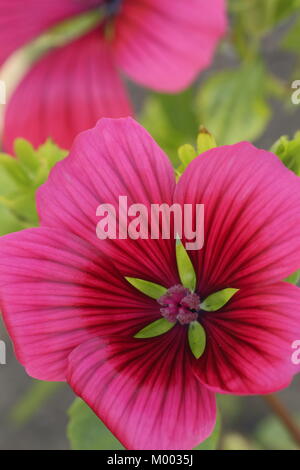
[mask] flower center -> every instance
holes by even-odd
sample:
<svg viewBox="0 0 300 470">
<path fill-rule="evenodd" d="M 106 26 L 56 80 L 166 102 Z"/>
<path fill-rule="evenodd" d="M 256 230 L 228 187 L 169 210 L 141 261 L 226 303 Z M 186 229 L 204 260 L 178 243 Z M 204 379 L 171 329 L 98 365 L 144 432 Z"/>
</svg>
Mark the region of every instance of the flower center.
<svg viewBox="0 0 300 470">
<path fill-rule="evenodd" d="M 197 320 L 200 309 L 200 297 L 186 288 L 181 285 L 176 285 L 168 289 L 166 293 L 157 300 L 162 307 L 160 310 L 161 313 L 164 318 L 173 323 L 177 321 L 182 325 L 185 325 Z"/>
<path fill-rule="evenodd" d="M 121 4 L 123 0 L 106 0 L 106 10 L 108 15 L 114 15 L 118 13 L 120 9 L 121 5 Z"/>
</svg>

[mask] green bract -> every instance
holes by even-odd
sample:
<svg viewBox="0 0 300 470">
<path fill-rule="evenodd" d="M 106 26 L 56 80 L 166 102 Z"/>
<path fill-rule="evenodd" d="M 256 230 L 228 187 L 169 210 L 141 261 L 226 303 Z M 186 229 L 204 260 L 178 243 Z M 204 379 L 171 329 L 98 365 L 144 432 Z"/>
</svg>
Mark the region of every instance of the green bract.
<svg viewBox="0 0 300 470">
<path fill-rule="evenodd" d="M 202 355 L 205 349 L 206 345 L 206 334 L 204 329 L 201 324 L 197 321 L 190 323 L 188 331 L 188 339 L 190 348 L 192 352 L 196 359 L 199 359 Z"/>
<path fill-rule="evenodd" d="M 203 310 L 210 311 L 214 311 L 218 310 L 224 306 L 238 290 L 236 289 L 231 288 L 227 288 L 227 289 L 222 290 L 215 293 L 209 296 L 202 302 L 201 307 Z"/>
<path fill-rule="evenodd" d="M 157 299 L 162 296 L 166 292 L 166 288 L 154 283 L 140 279 L 136 278 L 126 277 L 126 280 L 137 289 L 152 298 Z"/>
<path fill-rule="evenodd" d="M 197 138 L 197 150 L 190 144 L 185 144 L 178 148 L 178 157 L 182 164 L 177 168 L 179 175 L 182 174 L 186 167 L 199 155 L 217 146 L 215 138 L 210 133 L 204 126 L 201 126 L 200 131 Z"/>
<path fill-rule="evenodd" d="M 197 141 L 197 146 L 198 154 L 200 154 L 217 147 L 217 144 L 215 139 L 213 135 L 203 126 L 201 126 L 200 133 L 198 134 Z"/>
<path fill-rule="evenodd" d="M 1 226 L 0 236 L 2 235 L 25 228 L 36 226 L 38 222 L 38 218 L 35 201 L 35 193 L 39 186 L 47 180 L 50 169 L 60 160 L 66 156 L 67 152 L 61 149 L 49 140 L 36 150 L 33 147 L 30 143 L 23 139 L 16 139 L 14 146 L 15 157 L 0 152 L 0 204 Z"/>
<path fill-rule="evenodd" d="M 159 336 L 165 333 L 171 329 L 172 329 L 175 324 L 170 322 L 164 318 L 161 318 L 151 323 L 137 333 L 134 337 L 137 338 L 149 338 Z"/>
<path fill-rule="evenodd" d="M 192 263 L 188 254 L 180 240 L 177 240 L 176 247 L 176 253 L 177 265 L 180 278 L 181 282 L 183 286 L 188 288 L 193 291 L 196 286 L 196 275 Z"/>
<path fill-rule="evenodd" d="M 299 176 L 300 176 L 300 130 L 294 136 L 294 138 L 290 140 L 287 136 L 283 136 L 278 139 L 272 147 L 271 151 L 276 154 L 287 167 Z"/>
<path fill-rule="evenodd" d="M 286 277 L 285 281 L 295 285 L 299 282 L 300 278 L 300 270 L 298 270 L 287 278 Z"/>
<path fill-rule="evenodd" d="M 197 157 L 197 154 L 195 148 L 190 144 L 185 144 L 178 148 L 178 156 L 183 165 L 183 169 L 187 167 L 189 163 Z"/>
</svg>

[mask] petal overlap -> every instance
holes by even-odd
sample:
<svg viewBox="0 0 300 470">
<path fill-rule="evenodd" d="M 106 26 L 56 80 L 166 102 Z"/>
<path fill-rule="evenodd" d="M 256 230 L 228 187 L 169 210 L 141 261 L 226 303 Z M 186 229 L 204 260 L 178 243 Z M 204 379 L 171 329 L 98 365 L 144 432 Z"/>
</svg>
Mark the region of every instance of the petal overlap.
<svg viewBox="0 0 300 470">
<path fill-rule="evenodd" d="M 93 339 L 79 346 L 70 356 L 68 381 L 77 394 L 83 398 L 127 449 L 142 450 L 192 449 L 212 432 L 216 415 L 214 394 L 203 387 L 192 372 L 193 358 L 188 348 L 185 332 L 176 326 L 167 334 L 148 340 L 113 338 L 108 340 Z"/>
</svg>

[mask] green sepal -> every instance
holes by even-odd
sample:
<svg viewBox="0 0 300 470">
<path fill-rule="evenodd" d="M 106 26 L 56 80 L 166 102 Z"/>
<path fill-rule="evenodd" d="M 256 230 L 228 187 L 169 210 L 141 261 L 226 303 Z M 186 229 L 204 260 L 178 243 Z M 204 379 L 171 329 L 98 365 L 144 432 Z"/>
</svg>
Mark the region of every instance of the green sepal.
<svg viewBox="0 0 300 470">
<path fill-rule="evenodd" d="M 197 154 L 195 148 L 190 144 L 185 144 L 181 146 L 180 146 L 178 150 L 178 156 L 184 167 L 187 167 L 197 156 Z"/>
<path fill-rule="evenodd" d="M 130 284 L 143 293 L 148 296 L 152 298 L 157 299 L 159 298 L 166 293 L 167 289 L 166 288 L 155 283 L 140 279 L 136 278 L 126 277 L 125 278 Z"/>
<path fill-rule="evenodd" d="M 300 279 L 300 270 L 297 271 L 285 279 L 285 282 L 288 282 L 295 285 L 298 284 L 298 283 Z"/>
<path fill-rule="evenodd" d="M 176 253 L 177 265 L 180 278 L 181 282 L 184 287 L 188 288 L 193 291 L 196 286 L 196 276 L 194 268 L 190 258 L 181 241 L 177 239 L 176 244 Z"/>
<path fill-rule="evenodd" d="M 206 311 L 214 311 L 218 310 L 224 306 L 233 296 L 238 290 L 239 289 L 227 288 L 210 295 L 201 303 L 201 309 L 202 309 Z"/>
<path fill-rule="evenodd" d="M 188 333 L 188 339 L 190 348 L 195 358 L 198 359 L 202 356 L 205 350 L 206 344 L 206 334 L 204 329 L 201 324 L 197 321 L 195 321 L 189 324 Z"/>
<path fill-rule="evenodd" d="M 294 135 L 293 139 L 290 139 L 286 136 L 282 136 L 275 142 L 271 148 L 271 151 L 277 155 L 287 168 L 294 172 L 298 176 L 300 176 L 300 130 Z"/>
<path fill-rule="evenodd" d="M 164 318 L 161 318 L 151 323 L 142 329 L 136 334 L 133 336 L 136 338 L 150 338 L 162 335 L 172 329 L 175 325 L 176 324 L 170 322 Z"/>
</svg>

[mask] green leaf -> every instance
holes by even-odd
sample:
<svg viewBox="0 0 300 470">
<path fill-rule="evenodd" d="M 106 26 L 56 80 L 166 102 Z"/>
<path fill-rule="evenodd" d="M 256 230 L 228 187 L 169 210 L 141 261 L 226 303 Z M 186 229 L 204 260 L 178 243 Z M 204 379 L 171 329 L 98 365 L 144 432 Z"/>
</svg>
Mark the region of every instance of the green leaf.
<svg viewBox="0 0 300 470">
<path fill-rule="evenodd" d="M 157 299 L 163 295 L 164 295 L 167 290 L 166 288 L 157 284 L 144 280 L 136 278 L 126 277 L 125 277 L 128 282 L 138 290 L 152 298 Z"/>
<path fill-rule="evenodd" d="M 10 413 L 10 417 L 14 423 L 18 425 L 22 425 L 32 418 L 33 415 L 52 397 L 63 384 L 64 383 L 58 382 L 47 382 L 34 380 L 33 383 L 17 403 L 15 404 Z"/>
<path fill-rule="evenodd" d="M 238 290 L 239 289 L 228 288 L 223 290 L 222 290 L 215 293 L 207 297 L 201 305 L 201 308 L 206 311 L 215 311 L 223 307 L 232 297 Z"/>
<path fill-rule="evenodd" d="M 291 92 L 290 85 L 285 81 L 278 77 L 273 75 L 272 73 L 268 73 L 266 77 L 266 94 L 269 96 L 279 100 L 290 100 Z"/>
<path fill-rule="evenodd" d="M 195 110 L 194 89 L 189 89 L 181 93 L 175 95 L 157 94 L 153 94 L 148 97 L 144 104 L 142 113 L 138 121 L 149 131 L 152 136 L 165 151 L 175 166 L 179 165 L 178 152 L 178 148 L 182 145 L 188 143 L 192 144 L 197 134 L 199 125 Z"/>
<path fill-rule="evenodd" d="M 78 398 L 76 398 L 68 411 L 69 419 L 67 430 L 67 435 L 70 441 L 71 447 L 74 450 L 123 450 L 124 448 L 120 443 L 93 412 L 83 401 Z"/>
<path fill-rule="evenodd" d="M 221 414 L 224 419 L 229 422 L 234 423 L 238 420 L 243 410 L 243 398 L 240 396 L 229 395 L 223 394 L 217 394 L 217 404 Z"/>
<path fill-rule="evenodd" d="M 203 355 L 206 345 L 206 334 L 204 329 L 201 324 L 197 321 L 193 321 L 195 322 L 190 323 L 188 331 L 188 339 L 190 348 L 192 352 L 196 359 L 198 359 Z"/>
<path fill-rule="evenodd" d="M 259 61 L 250 61 L 235 69 L 222 71 L 214 75 L 204 83 L 199 92 L 197 98 L 197 105 L 200 115 L 200 120 L 211 131 L 219 145 L 232 144 L 244 140 L 253 140 L 259 137 L 265 129 L 271 116 L 270 108 L 265 98 L 266 85 L 265 84 L 266 76 L 263 64 Z"/>
<path fill-rule="evenodd" d="M 172 323 L 165 319 L 166 318 L 161 318 L 151 323 L 134 335 L 135 338 L 150 338 L 154 337 L 159 336 L 167 332 L 174 327 L 175 323 Z"/>
<path fill-rule="evenodd" d="M 293 171 L 296 175 L 300 176 L 300 130 L 295 135 L 293 139 L 289 140 L 288 136 L 283 136 L 279 138 L 271 148 L 271 151 L 276 154 L 285 165 L 288 168 Z"/>
<path fill-rule="evenodd" d="M 261 421 L 257 428 L 255 432 L 255 436 L 259 444 L 266 450 L 299 450 L 299 446 L 295 442 L 286 428 L 277 417 L 271 415 Z M 293 417 L 298 425 L 300 427 L 300 415 L 293 413 Z"/>
<path fill-rule="evenodd" d="M 210 437 L 200 444 L 195 448 L 193 450 L 216 450 L 220 439 L 221 425 L 221 421 L 220 414 L 218 411 L 217 416 L 217 418 L 215 427 Z"/>
<path fill-rule="evenodd" d="M 299 46 L 300 42 L 300 18 L 298 18 L 296 22 L 294 24 L 288 31 L 288 32 L 284 37 L 282 43 L 283 48 L 299 55 L 300 54 L 300 50 Z"/>
<path fill-rule="evenodd" d="M 236 15 L 235 22 L 239 24 L 242 29 L 249 35 L 261 37 L 267 33 L 280 22 L 297 11 L 300 5 L 299 0 L 245 0 L 241 2 L 241 0 L 230 0 L 230 6 L 232 10 Z"/>
<path fill-rule="evenodd" d="M 177 239 L 176 246 L 176 255 L 178 270 L 181 282 L 183 286 L 188 288 L 193 291 L 196 286 L 196 276 L 194 268 L 190 258 L 181 241 Z"/>
</svg>

